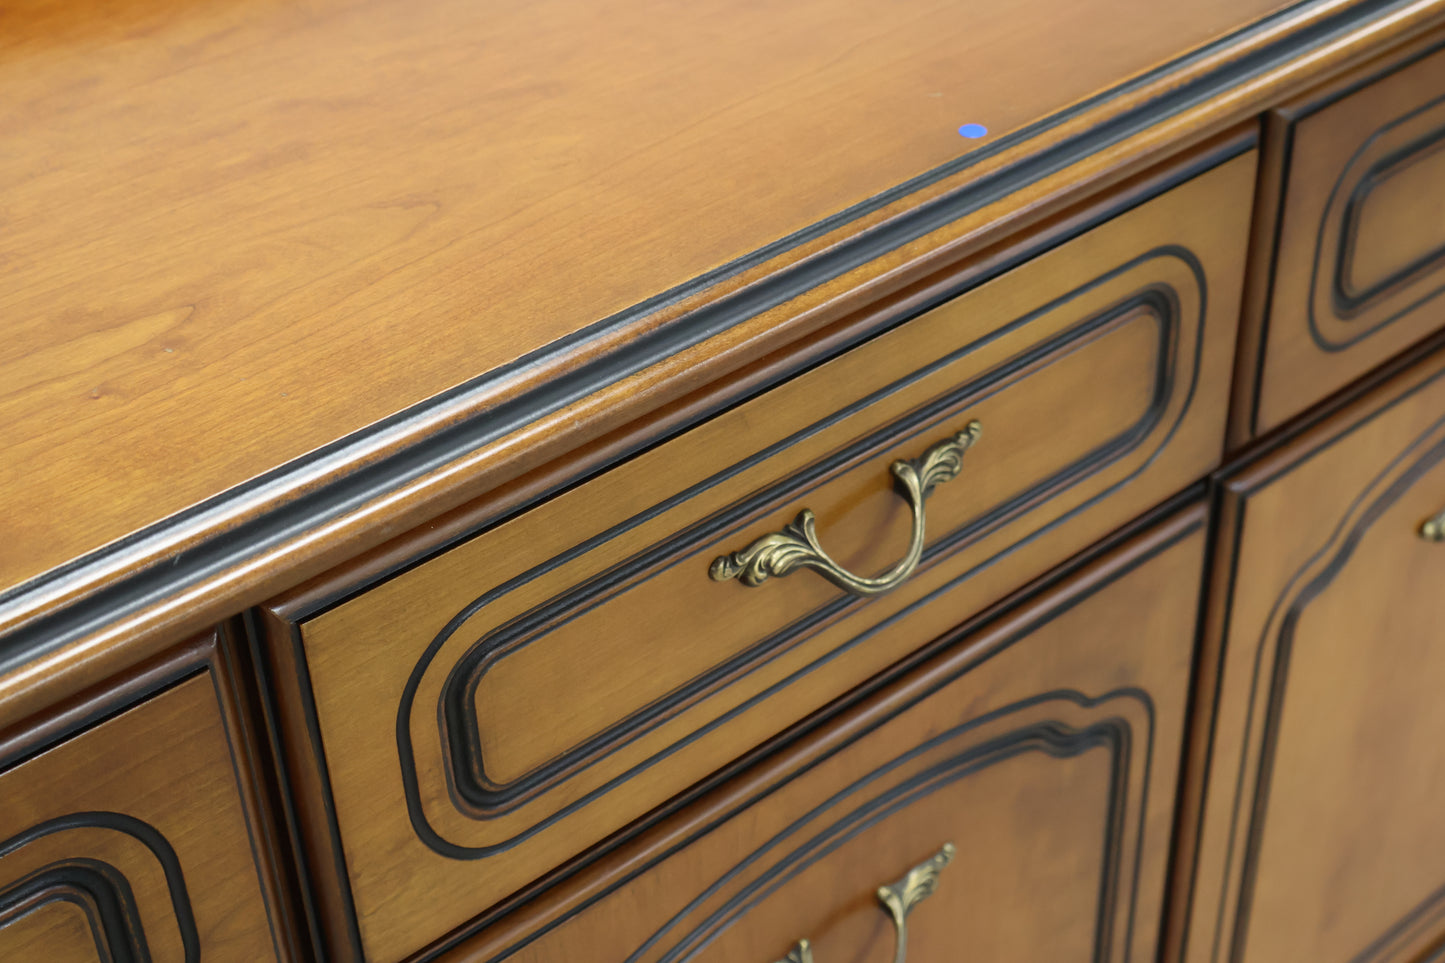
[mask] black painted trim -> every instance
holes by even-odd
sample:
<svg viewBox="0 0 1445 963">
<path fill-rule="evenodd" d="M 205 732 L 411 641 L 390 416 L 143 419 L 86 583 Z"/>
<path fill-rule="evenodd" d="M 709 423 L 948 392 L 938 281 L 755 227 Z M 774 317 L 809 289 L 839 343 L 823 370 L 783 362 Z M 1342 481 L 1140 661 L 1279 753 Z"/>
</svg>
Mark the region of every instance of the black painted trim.
<svg viewBox="0 0 1445 963">
<path fill-rule="evenodd" d="M 104 946 L 109 948 L 116 963 L 133 960 L 137 963 L 148 963 L 151 957 L 134 896 L 121 871 L 98 860 L 78 857 L 51 864 L 0 893 L 0 913 L 38 887 L 65 886 L 85 893 L 97 907 L 105 937 Z M 69 814 L 39 823 L 0 843 L 0 859 L 45 836 L 73 829 L 96 828 L 122 833 L 140 842 L 154 857 L 164 873 L 186 963 L 199 963 L 200 943 L 179 860 L 167 840 L 149 824 L 123 813 L 96 811 Z"/>
<path fill-rule="evenodd" d="M 1337 252 L 1334 282 L 1334 298 L 1337 314 L 1343 318 L 1353 317 L 1368 303 L 1387 291 L 1401 286 L 1438 263 L 1445 255 L 1445 245 L 1436 247 L 1362 290 L 1355 287 L 1351 280 L 1354 256 L 1357 249 L 1359 224 L 1365 204 L 1375 189 L 1413 164 L 1445 148 L 1445 125 L 1421 137 L 1381 159 L 1365 171 L 1347 201 Z"/>
<path fill-rule="evenodd" d="M 997 645 L 958 666 L 956 670 L 936 681 L 907 703 L 883 715 L 847 742 L 806 761 L 783 779 L 760 788 L 753 796 L 731 808 L 673 845 L 657 852 L 651 859 L 610 886 L 594 894 L 570 910 L 527 934 L 484 963 L 499 963 L 592 907 L 713 831 L 783 785 L 802 776 L 854 743 L 874 732 L 971 671 L 1009 649 L 1201 530 L 1203 522 L 1187 526 L 1129 559 L 1126 565 L 1042 613 L 1033 621 L 1020 627 Z M 485 918 L 476 924 L 464 927 L 432 946 L 417 960 L 429 961 L 458 946 L 477 932 L 481 925 L 497 922 L 496 918 Z"/>
<path fill-rule="evenodd" d="M 595 392 L 963 216 L 1283 64 L 1301 54 L 1408 4 L 1409 0 L 1365 0 L 1157 95 L 1150 101 L 856 237 L 745 290 L 703 308 L 653 334 L 632 340 L 627 347 L 582 367 L 567 378 L 490 408 L 485 414 L 444 430 L 392 456 L 360 465 L 270 511 L 145 570 L 105 585 L 83 600 L 25 624 L 0 640 L 0 675 L 80 639 L 129 612 L 141 610 L 156 597 L 173 594 L 227 569 L 237 558 L 260 553 L 517 430 L 575 400 Z M 428 412 L 483 393 L 516 374 L 575 352 L 585 344 L 765 260 L 1060 125 L 1090 109 L 1126 95 L 1269 30 L 1322 0 L 1300 0 L 1254 23 L 1015 132 L 985 147 L 726 267 L 580 330 L 575 334 L 441 394 L 93 552 L 0 593 L 0 606 L 50 584 L 62 582 L 218 510 L 242 497 L 279 485 L 307 468 L 339 460 Z"/>
<path fill-rule="evenodd" d="M 1347 338 L 1333 339 L 1323 331 L 1316 310 L 1316 292 L 1320 289 L 1322 265 L 1329 259 L 1325 250 L 1325 240 L 1348 176 L 1379 140 L 1393 129 L 1445 104 L 1445 96 L 1441 96 L 1385 123 L 1364 140 L 1340 171 L 1328 195 L 1316 234 L 1315 255 L 1311 269 L 1309 292 L 1306 300 L 1308 329 L 1312 340 L 1320 350 L 1331 353 L 1344 351 L 1378 331 L 1399 320 L 1445 292 L 1445 283 L 1440 284 L 1394 313 L 1365 325 Z M 1350 296 L 1343 288 L 1339 273 L 1347 256 L 1346 245 L 1353 245 L 1353 233 L 1348 214 L 1374 174 L 1382 170 L 1382 165 L 1399 162 L 1402 156 L 1418 149 L 1421 141 L 1415 141 L 1400 152 L 1392 153 L 1368 169 L 1353 189 L 1342 217 L 1339 247 L 1334 257 L 1333 276 L 1329 285 L 1331 305 L 1341 321 L 1351 321 L 1369 302 L 1394 286 L 1393 282 L 1378 290 L 1373 288 L 1358 299 Z M 1416 276 L 1442 255 L 1438 250 L 1427 256 L 1422 266 L 1407 269 L 1406 273 Z M 1440 127 L 1421 140 L 1435 140 L 1445 135 Z"/>
<path fill-rule="evenodd" d="M 1029 544 L 1107 498 L 1148 469 L 1167 446 L 1190 409 L 1199 374 L 1199 362 L 1208 310 L 1207 285 L 1202 266 L 1186 248 L 1168 244 L 1147 252 L 1059 300 L 1070 298 L 1137 264 L 1166 253 L 1189 267 L 1197 283 L 1199 314 L 1191 356 L 1192 369 L 1179 414 L 1150 455 L 1135 470 L 1013 544 L 1008 549 L 970 568 L 938 589 L 766 689 L 749 698 L 645 760 L 502 842 L 484 846 L 461 846 L 443 838 L 431 825 L 422 806 L 409 727 L 412 703 L 424 672 L 443 644 L 477 608 L 491 600 L 495 592 L 484 595 L 452 619 L 426 649 L 406 685 L 398 710 L 396 732 L 402 779 L 412 824 L 420 839 L 434 851 L 455 859 L 478 859 L 501 852 L 537 834 L 591 802 L 785 688 L 814 669 L 837 658 L 935 598 L 1003 558 L 1018 547 Z M 785 628 L 784 632 L 796 639 L 813 626 L 831 618 L 855 603 L 845 597 Z M 783 652 L 781 639 L 767 638 L 748 651 L 757 668 Z M 932 557 L 951 550 L 950 539 L 939 539 L 927 553 Z M 592 547 L 590 540 L 558 558 L 556 565 Z M 521 577 L 531 579 L 555 566 L 551 562 Z M 955 535 L 961 540 L 974 531 L 970 525 Z M 992 524 L 988 515 L 977 521 L 981 525 Z M 456 783 L 448 771 L 449 789 Z M 511 591 L 510 584 L 495 591 Z"/>
<path fill-rule="evenodd" d="M 51 903 L 64 902 L 78 907 L 86 918 L 99 959 L 105 963 L 150 963 L 151 958 L 133 892 L 123 875 L 110 864 L 87 858 L 73 858 L 49 864 L 14 882 L 0 893 L 0 933 L 10 923 Z"/>
</svg>

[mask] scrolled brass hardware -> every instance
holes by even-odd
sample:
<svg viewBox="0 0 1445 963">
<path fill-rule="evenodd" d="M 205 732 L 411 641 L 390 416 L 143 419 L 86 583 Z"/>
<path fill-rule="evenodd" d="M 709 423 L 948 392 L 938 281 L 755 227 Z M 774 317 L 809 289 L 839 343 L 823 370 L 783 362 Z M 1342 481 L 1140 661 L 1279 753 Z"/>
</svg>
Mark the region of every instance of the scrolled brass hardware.
<svg viewBox="0 0 1445 963">
<path fill-rule="evenodd" d="M 933 488 L 959 475 L 964 454 L 981 436 L 981 424 L 975 419 L 958 433 L 930 447 L 920 458 L 894 461 L 890 469 L 912 511 L 912 537 L 905 557 L 884 574 L 871 578 L 854 575 L 840 566 L 822 549 L 815 531 L 816 515 L 806 507 L 779 532 L 763 536 L 743 550 L 715 558 L 708 571 L 715 582 L 737 578 L 744 586 L 757 587 L 771 577 L 782 577 L 799 568 L 813 569 L 834 585 L 858 597 L 881 595 L 897 587 L 913 573 L 922 557 L 925 537 L 925 500 Z"/>
<path fill-rule="evenodd" d="M 814 963 L 811 946 L 808 940 L 802 938 L 791 951 L 781 960 L 776 963 Z"/>
<path fill-rule="evenodd" d="M 1420 526 L 1418 530 L 1420 537 L 1428 541 L 1435 542 L 1445 541 L 1445 510 L 1442 511 L 1426 519 Z"/>
<path fill-rule="evenodd" d="M 913 868 L 900 880 L 890 885 L 880 886 L 876 892 L 877 897 L 892 918 L 895 929 L 895 953 L 893 963 L 905 963 L 907 939 L 906 919 L 911 909 L 934 892 L 940 872 L 951 862 L 955 854 L 955 847 L 950 843 L 945 843 L 936 855 Z M 802 938 L 785 957 L 776 963 L 814 963 L 812 948 L 808 940 Z"/>
</svg>

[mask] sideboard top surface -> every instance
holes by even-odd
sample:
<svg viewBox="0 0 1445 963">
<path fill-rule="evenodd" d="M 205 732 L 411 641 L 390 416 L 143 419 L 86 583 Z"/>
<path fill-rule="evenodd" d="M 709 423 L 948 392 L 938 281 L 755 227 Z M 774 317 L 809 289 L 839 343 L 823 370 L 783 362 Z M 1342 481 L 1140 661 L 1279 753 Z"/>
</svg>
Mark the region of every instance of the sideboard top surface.
<svg viewBox="0 0 1445 963">
<path fill-rule="evenodd" d="M 6 7 L 0 50 L 0 304 L 6 332 L 0 343 L 0 584 L 2 591 L 480 375 L 504 376 L 543 349 L 757 251 L 959 158 L 986 154 L 1028 126 L 1270 14 L 1280 0 L 1231 0 L 1161 5 L 1151 0 L 968 2 L 929 0 L 793 0 L 783 3 L 540 0 L 525 4 L 247 0 L 26 0 Z M 979 140 L 959 135 L 965 123 L 989 129 Z"/>
</svg>

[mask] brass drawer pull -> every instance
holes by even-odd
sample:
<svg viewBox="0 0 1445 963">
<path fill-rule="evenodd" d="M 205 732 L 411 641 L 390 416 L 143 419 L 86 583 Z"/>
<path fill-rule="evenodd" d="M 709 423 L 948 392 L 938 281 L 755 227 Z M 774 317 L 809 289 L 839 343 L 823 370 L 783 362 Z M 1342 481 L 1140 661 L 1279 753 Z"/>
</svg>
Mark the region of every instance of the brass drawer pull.
<svg viewBox="0 0 1445 963">
<path fill-rule="evenodd" d="M 932 894 L 936 887 L 939 873 L 955 856 L 955 847 L 950 843 L 945 843 L 936 855 L 913 868 L 898 882 L 878 888 L 875 894 L 893 919 L 896 937 L 894 963 L 904 963 L 906 954 L 906 918 L 912 908 Z M 786 957 L 776 963 L 814 963 L 811 944 L 803 938 Z"/>
<path fill-rule="evenodd" d="M 839 566 L 820 546 L 815 529 L 815 514 L 806 507 L 780 532 L 763 536 L 741 551 L 715 558 L 708 573 L 715 582 L 737 578 L 745 586 L 756 587 L 772 576 L 782 577 L 799 568 L 811 568 L 833 584 L 854 595 L 863 597 L 879 595 L 897 587 L 911 575 L 922 557 L 925 534 L 925 499 L 934 487 L 956 477 L 962 466 L 963 454 L 981 435 L 981 424 L 975 419 L 958 433 L 930 447 L 921 458 L 895 461 L 890 468 L 913 512 L 912 536 L 907 555 L 890 570 L 875 578 L 858 577 Z"/>
<path fill-rule="evenodd" d="M 1428 541 L 1435 542 L 1445 541 L 1445 509 L 1424 521 L 1418 530 L 1420 537 Z"/>
</svg>

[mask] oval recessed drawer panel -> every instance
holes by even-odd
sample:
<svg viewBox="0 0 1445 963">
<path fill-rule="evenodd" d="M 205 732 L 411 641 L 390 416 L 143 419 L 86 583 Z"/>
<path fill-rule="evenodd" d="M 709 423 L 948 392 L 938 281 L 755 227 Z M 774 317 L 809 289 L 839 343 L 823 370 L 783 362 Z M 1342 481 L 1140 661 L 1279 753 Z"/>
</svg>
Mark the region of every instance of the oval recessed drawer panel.
<svg viewBox="0 0 1445 963">
<path fill-rule="evenodd" d="M 715 791 L 577 878 L 520 909 L 442 958 L 448 963 L 571 963 L 575 961 L 737 963 L 812 960 L 817 963 L 888 963 L 901 945 L 911 962 L 1004 961 L 1011 963 L 1116 963 L 1154 960 L 1204 553 L 1203 509 L 1195 508 L 1115 551 L 1066 584 L 971 636 L 790 749 Z M 879 887 L 899 912 L 899 926 Z"/>
<path fill-rule="evenodd" d="M 1243 342 L 1239 407 L 1232 433 L 1238 441 L 1271 430 L 1445 324 L 1445 164 L 1445 51 L 1416 59 L 1384 76 L 1355 74 L 1283 107 L 1269 116 L 1261 223 L 1266 226 L 1255 253 L 1259 257 L 1260 305 L 1251 308 Z"/>
<path fill-rule="evenodd" d="M 191 655 L 209 658 L 213 643 L 191 648 L 170 678 L 153 679 L 150 684 L 170 687 L 24 760 L 0 766 L 0 960 L 22 963 L 196 963 L 201 960 L 252 963 L 276 960 L 283 940 L 274 935 L 259 861 L 264 851 L 240 790 L 228 722 L 222 713 L 213 669 L 199 669 Z"/>
<path fill-rule="evenodd" d="M 329 793 L 331 810 L 316 812 L 312 833 L 318 847 L 334 831 L 345 853 L 345 874 L 331 862 L 333 917 L 359 920 L 351 950 L 389 963 L 668 799 L 1004 594 L 1197 479 L 1218 462 L 1255 160 L 1248 153 L 464 543 L 337 604 L 304 595 L 272 606 L 269 623 L 280 679 L 305 676 L 282 706 L 300 752 L 298 777 Z"/>
</svg>

